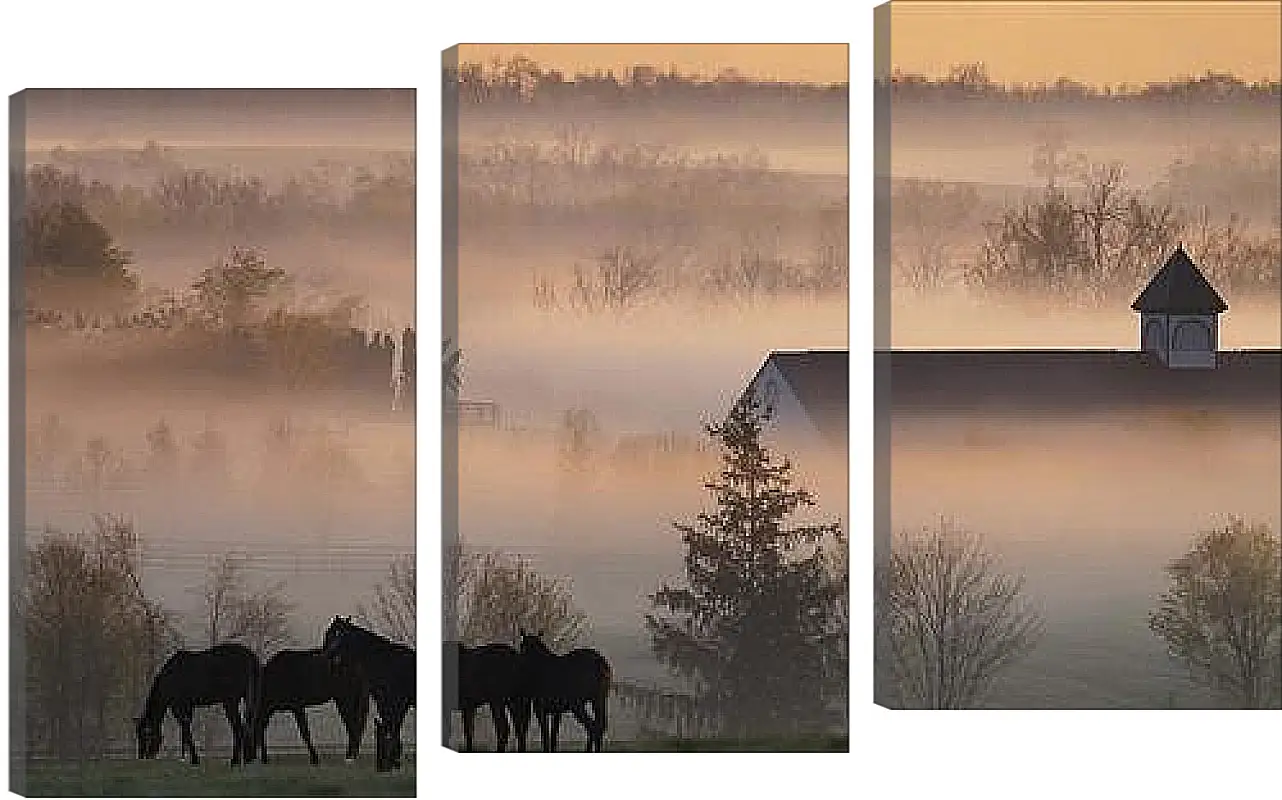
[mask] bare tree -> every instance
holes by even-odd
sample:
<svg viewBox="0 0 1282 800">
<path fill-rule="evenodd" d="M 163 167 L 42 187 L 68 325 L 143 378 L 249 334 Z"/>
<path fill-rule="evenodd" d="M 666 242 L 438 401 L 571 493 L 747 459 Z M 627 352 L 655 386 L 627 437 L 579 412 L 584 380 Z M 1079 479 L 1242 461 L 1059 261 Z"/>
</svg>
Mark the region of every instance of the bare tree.
<svg viewBox="0 0 1282 800">
<path fill-rule="evenodd" d="M 1079 270 L 1078 279 L 1094 285 L 1110 283 L 1129 289 L 1145 280 L 1156 262 L 1162 257 L 1174 238 L 1178 226 L 1175 212 L 1169 204 L 1145 203 L 1139 193 L 1126 188 L 1126 172 L 1123 164 L 1115 161 L 1106 163 L 1081 163 L 1075 174 L 1083 197 L 1075 208 L 1081 225 L 1086 262 Z"/>
<path fill-rule="evenodd" d="M 251 586 L 246 575 L 249 559 L 242 555 L 228 553 L 215 557 L 210 564 L 205 582 L 201 588 L 203 604 L 201 612 L 205 638 L 209 646 L 226 642 L 241 642 L 262 657 L 272 649 L 288 644 L 292 639 L 290 619 L 294 606 L 285 598 L 283 582 L 257 587 Z"/>
<path fill-rule="evenodd" d="M 878 628 L 877 671 L 892 705 L 913 708 L 954 709 L 975 707 L 986 695 L 998 674 L 1034 649 L 1044 630 L 1043 620 L 1024 597 L 1024 580 L 1003 572 L 997 558 L 986 550 L 982 537 L 942 518 L 934 527 L 898 533 L 888 563 L 878 570 L 876 619 Z"/>
<path fill-rule="evenodd" d="M 181 642 L 170 613 L 142 592 L 139 539 L 132 523 L 120 517 L 94 516 L 89 532 L 71 534 L 47 528 L 43 537 L 28 547 L 23 588 L 14 599 L 19 628 L 25 636 L 27 749 L 63 758 L 100 756 L 113 744 L 123 743 L 130 734 L 127 723 L 163 659 Z"/>
<path fill-rule="evenodd" d="M 416 640 L 416 556 L 411 553 L 397 556 L 390 565 L 386 578 L 376 586 L 369 606 L 361 605 L 358 609 L 358 617 L 376 629 L 394 640 L 413 644 Z"/>
<path fill-rule="evenodd" d="M 1047 188 L 1041 201 L 1005 211 L 999 220 L 984 224 L 985 241 L 981 247 L 977 263 L 973 265 L 968 276 L 969 281 L 982 287 L 1020 291 L 1053 289 L 1064 290 L 1082 260 L 1083 244 L 1079 234 L 1077 214 L 1073 204 L 1061 188 Z"/>
<path fill-rule="evenodd" d="M 148 470 L 158 476 L 174 476 L 178 465 L 178 446 L 172 428 L 166 419 L 161 417 L 153 428 L 148 431 L 146 437 L 148 448 Z"/>
<path fill-rule="evenodd" d="M 34 467 L 48 466 L 54 459 L 64 456 L 71 448 L 73 436 L 59 414 L 51 413 L 44 415 L 37 426 L 27 432 L 27 460 Z"/>
<path fill-rule="evenodd" d="M 1141 192 L 1126 188 L 1124 167 L 1119 163 L 1093 164 L 1079 159 L 1066 166 L 1046 166 L 1049 182 L 1041 199 L 1004 212 L 1001 219 L 984 225 L 986 239 L 967 277 L 970 282 L 987 288 L 1065 292 L 1093 301 L 1113 291 L 1132 292 L 1174 242 L 1179 226 L 1175 211 L 1167 204 L 1146 202 Z M 1077 180 L 1073 193 L 1055 183 L 1066 171 Z"/>
<path fill-rule="evenodd" d="M 892 235 L 901 241 L 896 243 L 895 250 L 911 252 L 902 275 L 911 287 L 917 289 L 938 288 L 945 282 L 951 261 L 948 240 L 972 219 L 979 204 L 978 192 L 971 186 L 951 186 L 942 182 L 910 179 L 903 182 L 894 192 L 892 198 Z"/>
<path fill-rule="evenodd" d="M 562 412 L 560 428 L 557 433 L 559 453 L 563 467 L 574 472 L 586 468 L 596 454 L 600 446 L 601 428 L 595 413 L 589 409 L 569 409 Z"/>
<path fill-rule="evenodd" d="M 1034 153 L 1031 165 L 1034 174 L 1045 178 L 1047 182 L 1047 189 L 1052 192 L 1058 188 L 1058 179 L 1081 167 L 1082 156 L 1071 152 L 1069 148 L 1067 131 L 1060 125 L 1047 125 L 1040 131 L 1034 147 Z"/>
<path fill-rule="evenodd" d="M 1202 207 L 1188 217 L 1182 234 L 1191 256 L 1201 267 L 1213 284 L 1227 290 L 1277 290 L 1282 283 L 1282 241 L 1279 237 L 1279 226 L 1275 224 L 1272 238 L 1251 236 L 1243 220 L 1232 212 L 1223 224 L 1214 222 L 1209 208 Z"/>
<path fill-rule="evenodd" d="M 621 311 L 631 307 L 644 292 L 656 287 L 659 275 L 657 267 L 658 257 L 652 254 L 644 254 L 625 246 L 613 248 L 601 254 L 597 260 L 600 297 L 603 305 L 610 310 Z"/>
<path fill-rule="evenodd" d="M 129 470 L 122 451 L 103 436 L 96 436 L 89 439 L 72 475 L 73 482 L 84 489 L 95 491 L 109 487 L 121 479 Z"/>
<path fill-rule="evenodd" d="M 544 576 L 535 571 L 527 559 L 496 552 L 481 554 L 462 554 L 456 584 L 459 593 L 458 608 L 462 641 L 467 645 L 497 642 L 515 642 L 520 628 L 542 632 L 545 641 L 556 650 L 572 647 L 587 630 L 587 616 L 574 605 L 569 582 Z"/>
<path fill-rule="evenodd" d="M 1267 524 L 1249 524 L 1234 516 L 1225 526 L 1199 534 L 1190 551 L 1167 566 L 1170 583 L 1149 619 L 1149 627 L 1167 645 L 1170 656 L 1189 669 L 1193 680 L 1221 694 L 1232 705 L 1243 708 L 1278 708 L 1282 699 L 1282 546 Z"/>
</svg>

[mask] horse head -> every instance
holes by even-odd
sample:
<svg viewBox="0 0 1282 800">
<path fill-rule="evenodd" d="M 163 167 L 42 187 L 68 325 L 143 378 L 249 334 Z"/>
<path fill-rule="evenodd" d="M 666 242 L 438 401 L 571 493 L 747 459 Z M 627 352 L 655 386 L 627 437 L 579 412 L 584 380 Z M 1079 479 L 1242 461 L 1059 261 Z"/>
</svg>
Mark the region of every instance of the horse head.
<svg viewBox="0 0 1282 800">
<path fill-rule="evenodd" d="M 342 638 L 346 634 L 355 627 L 349 618 L 340 616 L 335 616 L 326 630 L 323 639 L 323 648 L 327 655 L 332 655 L 332 651 Z"/>
<path fill-rule="evenodd" d="M 543 632 L 535 633 L 526 632 L 522 628 L 520 639 L 520 645 L 519 650 L 524 655 L 530 655 L 549 656 L 553 655 L 552 651 L 547 646 L 543 639 Z"/>
</svg>

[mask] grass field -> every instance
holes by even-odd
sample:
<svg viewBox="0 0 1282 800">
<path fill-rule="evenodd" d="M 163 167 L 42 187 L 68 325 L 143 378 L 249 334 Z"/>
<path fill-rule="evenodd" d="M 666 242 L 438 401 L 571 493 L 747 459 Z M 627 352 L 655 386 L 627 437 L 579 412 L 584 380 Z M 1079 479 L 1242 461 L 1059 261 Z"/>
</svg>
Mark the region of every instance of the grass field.
<svg viewBox="0 0 1282 800">
<path fill-rule="evenodd" d="M 849 752 L 849 737 L 841 736 L 823 737 L 739 739 L 693 739 L 659 738 L 624 741 L 606 739 L 606 752 L 644 753 L 689 752 Z M 563 741 L 559 745 L 559 752 L 582 752 L 584 743 L 580 740 Z M 492 741 L 477 741 L 478 752 L 492 752 L 494 745 Z M 529 745 L 537 751 L 540 746 L 536 735 Z"/>
<path fill-rule="evenodd" d="M 786 739 L 660 739 L 613 743 L 607 742 L 607 750 L 618 752 L 849 752 L 849 737 L 839 736 Z"/>
<path fill-rule="evenodd" d="M 223 758 L 207 758 L 197 767 L 173 760 L 109 760 L 80 765 L 49 762 L 28 763 L 24 795 L 32 797 L 105 796 L 271 796 L 316 797 L 356 796 L 415 796 L 415 765 L 412 757 L 406 757 L 403 770 L 386 774 L 376 774 L 372 756 L 364 756 L 355 763 L 346 763 L 339 757 L 323 753 L 320 765 L 311 767 L 305 754 L 279 756 L 267 765 L 257 763 L 233 770 Z"/>
<path fill-rule="evenodd" d="M 302 753 L 278 756 L 269 765 L 255 764 L 234 770 L 221 758 L 206 759 L 197 767 L 173 760 L 108 760 L 81 765 L 50 762 L 32 762 L 27 765 L 25 790 L 18 793 L 30 797 L 156 796 L 171 797 L 200 796 L 378 797 L 415 796 L 415 767 L 413 757 L 407 757 L 405 768 L 392 774 L 376 774 L 370 755 L 350 764 L 331 754 L 323 754 L 321 764 L 313 768 Z M 695 740 L 665 739 L 607 742 L 609 752 L 849 752 L 848 737 L 817 737 L 801 739 L 705 739 Z M 562 749 L 567 752 L 579 751 L 580 743 L 570 742 Z"/>
</svg>

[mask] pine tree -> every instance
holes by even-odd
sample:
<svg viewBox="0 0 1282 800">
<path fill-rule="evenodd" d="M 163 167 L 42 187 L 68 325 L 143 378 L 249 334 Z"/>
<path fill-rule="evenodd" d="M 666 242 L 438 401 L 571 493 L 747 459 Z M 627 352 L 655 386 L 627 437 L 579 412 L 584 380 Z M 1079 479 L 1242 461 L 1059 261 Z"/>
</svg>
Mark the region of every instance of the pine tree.
<svg viewBox="0 0 1282 800">
<path fill-rule="evenodd" d="M 844 644 L 846 633 L 840 611 L 847 577 L 836 572 L 825 543 L 845 546 L 839 523 L 786 526 L 785 521 L 804 506 L 814 506 L 813 494 L 792 484 L 790 460 L 777 458 L 760 440 L 769 414 L 749 395 L 722 422 L 705 425 L 705 430 L 722 448 L 722 470 L 705 485 L 715 500 L 716 510 L 701 512 L 692 523 L 674 523 L 685 545 L 685 587 L 665 585 L 651 598 L 656 612 L 645 617 L 655 654 L 676 674 L 695 681 L 702 702 L 720 718 L 725 733 L 738 736 L 789 733 L 821 719 L 835 685 L 845 682 Z"/>
</svg>

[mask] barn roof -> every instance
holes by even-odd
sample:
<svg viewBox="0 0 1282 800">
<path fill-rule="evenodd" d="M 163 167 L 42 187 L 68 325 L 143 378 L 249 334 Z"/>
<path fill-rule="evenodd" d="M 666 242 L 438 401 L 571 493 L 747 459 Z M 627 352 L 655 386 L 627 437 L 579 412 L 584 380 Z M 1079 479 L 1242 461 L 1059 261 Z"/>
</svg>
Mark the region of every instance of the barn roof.
<svg viewBox="0 0 1282 800">
<path fill-rule="evenodd" d="M 849 360 L 848 350 L 804 350 L 800 351 L 774 351 L 768 357 L 765 363 L 773 363 L 821 436 L 834 444 L 846 445 L 848 440 L 849 418 L 848 386 Z"/>
<path fill-rule="evenodd" d="M 1223 312 L 1229 307 L 1180 245 L 1132 304 L 1132 309 L 1139 312 L 1168 314 L 1174 313 L 1202 314 Z"/>
</svg>

